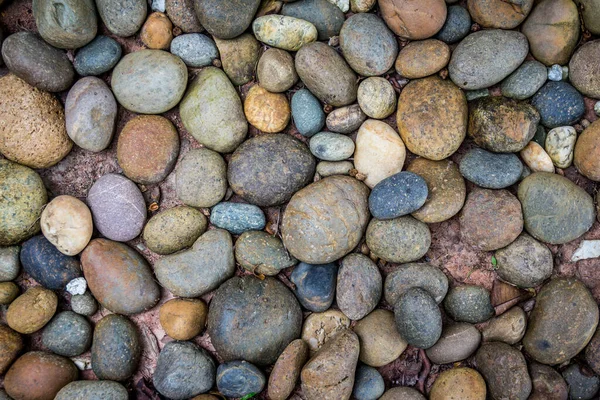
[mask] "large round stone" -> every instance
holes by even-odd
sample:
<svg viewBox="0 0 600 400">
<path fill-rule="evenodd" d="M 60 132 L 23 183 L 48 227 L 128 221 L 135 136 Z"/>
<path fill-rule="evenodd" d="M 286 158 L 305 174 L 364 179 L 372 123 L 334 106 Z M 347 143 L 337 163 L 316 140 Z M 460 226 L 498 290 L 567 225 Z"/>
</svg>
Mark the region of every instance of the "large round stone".
<svg viewBox="0 0 600 400">
<path fill-rule="evenodd" d="M 483 345 L 476 354 L 475 359 L 478 369 L 485 379 L 492 399 L 502 399 L 527 400 L 532 388 L 532 383 L 527 369 L 527 365 L 524 356 L 519 350 L 504 343 L 498 342 L 492 342 Z"/>
<path fill-rule="evenodd" d="M 397 35 L 403 38 L 412 40 L 425 39 L 434 35 L 441 29 L 444 24 L 447 14 L 446 3 L 442 0 L 379 0 L 378 2 L 382 16 L 386 23 L 392 30 Z"/>
<path fill-rule="evenodd" d="M 405 263 L 417 260 L 424 256 L 431 244 L 431 234 L 427 225 L 410 216 L 405 216 L 389 220 L 380 220 L 373 218 L 369 224 L 366 234 L 366 243 L 373 254 L 389 262 L 396 263 Z"/>
<path fill-rule="evenodd" d="M 600 66 L 597 61 L 600 57 L 600 40 L 595 40 L 586 43 L 575 52 L 569 63 L 569 80 L 580 92 L 586 96 L 598 99 L 600 96 Z"/>
<path fill-rule="evenodd" d="M 96 36 L 97 28 L 96 8 L 93 0 L 63 0 L 59 2 L 55 2 L 43 0 L 34 0 L 32 7 L 36 25 L 39 33 L 45 41 L 55 47 L 67 49 L 73 49 L 81 47 L 87 44 Z"/>
</svg>

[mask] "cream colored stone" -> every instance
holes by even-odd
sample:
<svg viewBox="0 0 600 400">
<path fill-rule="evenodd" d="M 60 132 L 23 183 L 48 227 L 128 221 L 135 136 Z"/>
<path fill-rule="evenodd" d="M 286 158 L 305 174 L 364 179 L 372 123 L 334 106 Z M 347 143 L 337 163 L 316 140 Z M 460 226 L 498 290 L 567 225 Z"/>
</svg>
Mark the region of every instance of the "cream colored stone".
<svg viewBox="0 0 600 400">
<path fill-rule="evenodd" d="M 555 166 L 559 168 L 567 168 L 572 164 L 575 144 L 577 139 L 577 134 L 575 129 L 570 126 L 565 126 L 563 127 L 558 127 L 553 129 L 548 132 L 545 143 L 545 150 L 546 152 L 552 160 Z"/>
<path fill-rule="evenodd" d="M 491 320 L 487 326 L 483 329 L 482 333 L 484 341 L 500 341 L 512 345 L 520 341 L 524 336 L 527 324 L 527 317 L 524 311 L 519 307 L 514 307 L 503 314 Z"/>
<path fill-rule="evenodd" d="M 46 207 L 41 215 L 41 228 L 42 232 L 48 241 L 54 245 L 61 253 L 71 256 L 78 254 L 86 247 L 91 238 L 93 231 L 93 222 L 91 212 L 85 203 L 74 197 L 66 195 L 61 195 L 52 200 Z"/>
<path fill-rule="evenodd" d="M 270 46 L 279 48 L 290 51 L 297 51 L 303 46 L 309 43 L 316 41 L 318 36 L 316 27 L 311 23 L 307 21 L 287 16 L 271 14 L 260 17 L 255 20 L 252 27 L 256 39 Z"/>
<path fill-rule="evenodd" d="M 338 333 L 347 329 L 350 325 L 350 319 L 344 315 L 341 311 L 332 309 L 321 313 L 314 313 L 308 316 L 305 321 L 303 326 L 301 338 L 306 342 L 312 355 L 318 350 L 330 339 Z"/>
<path fill-rule="evenodd" d="M 520 152 L 521 157 L 528 167 L 534 172 L 549 172 L 554 173 L 554 165 L 552 159 L 538 143 L 531 141 L 528 145 L 523 148 Z"/>
</svg>

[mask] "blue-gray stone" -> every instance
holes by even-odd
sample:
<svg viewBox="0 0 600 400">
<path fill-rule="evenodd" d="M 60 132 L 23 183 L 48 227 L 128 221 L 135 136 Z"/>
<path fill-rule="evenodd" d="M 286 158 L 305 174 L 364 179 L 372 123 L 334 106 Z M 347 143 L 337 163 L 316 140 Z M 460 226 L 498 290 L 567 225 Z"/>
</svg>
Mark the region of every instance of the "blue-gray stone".
<svg viewBox="0 0 600 400">
<path fill-rule="evenodd" d="M 312 312 L 322 312 L 328 310 L 334 299 L 338 268 L 334 263 L 315 265 L 300 263 L 294 269 L 289 280 L 296 286 L 294 293 L 303 307 Z"/>
<path fill-rule="evenodd" d="M 99 35 L 94 40 L 78 51 L 74 59 L 74 67 L 78 74 L 82 76 L 96 76 L 106 72 L 113 68 L 121 58 L 122 52 L 121 45 L 110 37 Z"/>
<path fill-rule="evenodd" d="M 444 300 L 444 307 L 448 315 L 454 320 L 458 322 L 466 322 L 474 324 L 481 323 L 493 317 L 495 312 L 490 299 L 490 293 L 483 287 L 475 285 L 462 285 L 451 289 Z"/>
<path fill-rule="evenodd" d="M 395 322 L 399 333 L 406 342 L 412 346 L 417 348 L 426 349 L 434 345 L 440 338 L 442 331 L 442 318 L 440 310 L 437 304 L 428 292 L 420 288 L 413 287 L 409 289 L 400 296 L 394 307 Z"/>
<path fill-rule="evenodd" d="M 252 393 L 259 394 L 263 389 L 266 382 L 264 374 L 254 365 L 245 361 L 232 361 L 219 365 L 217 372 L 217 388 L 223 395 L 228 397 L 239 398 Z"/>
<path fill-rule="evenodd" d="M 436 36 L 436 38 L 449 44 L 457 42 L 465 37 L 470 31 L 472 23 L 469 12 L 463 7 L 459 5 L 455 5 L 448 7 L 446 20 L 443 26 Z"/>
<path fill-rule="evenodd" d="M 170 49 L 171 53 L 181 58 L 187 66 L 196 68 L 211 65 L 214 59 L 219 58 L 219 53 L 214 41 L 205 35 L 198 33 L 191 33 L 178 36 L 171 42 Z"/>
<path fill-rule="evenodd" d="M 291 105 L 291 111 L 295 126 L 300 134 L 306 137 L 311 137 L 322 129 L 325 123 L 325 113 L 323 112 L 321 102 L 307 89 L 300 89 L 292 96 Z"/>
<path fill-rule="evenodd" d="M 24 271 L 44 287 L 53 290 L 65 289 L 65 286 L 72 280 L 81 276 L 80 263 L 76 257 L 68 256 L 63 254 L 42 235 L 38 235 L 30 239 L 23 244 L 21 249 L 20 258 Z"/>
<path fill-rule="evenodd" d="M 585 108 L 583 96 L 571 85 L 563 81 L 559 82 L 550 81 L 543 86 L 535 95 L 532 100 L 531 105 L 537 109 L 540 115 L 542 124 L 548 128 L 571 125 L 580 119 L 585 112 Z"/>
<path fill-rule="evenodd" d="M 501 85 L 502 95 L 511 98 L 518 100 L 528 99 L 532 96 L 543 86 L 546 81 L 548 76 L 548 72 L 544 64 L 535 60 L 526 61 L 515 71 L 504 80 Z"/>
<path fill-rule="evenodd" d="M 333 36 L 338 36 L 345 19 L 344 13 L 338 7 L 327 0 L 304 0 L 291 3 L 285 3 L 281 11 L 283 15 L 297 18 L 308 21 L 316 27 L 318 34 L 318 40 L 327 40 Z"/>
<path fill-rule="evenodd" d="M 90 348 L 92 339 L 92 329 L 91 325 L 85 317 L 72 311 L 63 311 L 55 316 L 44 329 L 42 335 L 42 344 L 54 353 L 68 357 L 72 357 L 80 355 Z"/>
<path fill-rule="evenodd" d="M 386 219 L 391 219 L 412 213 L 422 207 L 427 199 L 428 193 L 427 185 L 424 179 L 415 173 L 403 171 L 389 177 L 383 180 L 376 185 L 371 192 L 368 201 L 371 214 L 376 218 L 381 220 Z"/>
<path fill-rule="evenodd" d="M 359 364 L 356 370 L 354 388 L 352 393 L 356 400 L 377 400 L 382 396 L 385 390 L 385 384 L 383 378 L 379 372 L 374 368 L 363 364 Z"/>
<path fill-rule="evenodd" d="M 266 219 L 262 210 L 258 207 L 254 205 L 242 203 L 222 202 L 213 207 L 211 212 L 210 221 L 213 225 L 226 230 L 234 234 L 238 235 L 246 231 L 255 230 L 262 230 L 266 224 Z"/>
<path fill-rule="evenodd" d="M 342 134 L 330 132 L 320 132 L 312 137 L 309 144 L 310 150 L 313 155 L 321 160 L 330 161 L 341 161 L 347 159 L 353 155 L 355 148 L 355 142 L 349 137 Z"/>
<path fill-rule="evenodd" d="M 462 159 L 460 165 L 460 172 L 463 177 L 481 187 L 492 189 L 500 189 L 505 188 L 517 182 L 522 174 L 523 166 L 518 157 L 512 153 L 493 153 L 476 147 L 469 150 Z"/>
<path fill-rule="evenodd" d="M 600 378 L 596 375 L 589 375 L 584 373 L 577 364 L 572 364 L 563 371 L 562 375 L 566 382 L 569 388 L 569 398 L 576 400 L 587 400 L 594 399 L 600 388 Z"/>
<path fill-rule="evenodd" d="M 555 64 L 548 68 L 548 79 L 552 81 L 562 81 L 563 79 L 563 69 L 560 65 L 556 64 Z"/>
</svg>

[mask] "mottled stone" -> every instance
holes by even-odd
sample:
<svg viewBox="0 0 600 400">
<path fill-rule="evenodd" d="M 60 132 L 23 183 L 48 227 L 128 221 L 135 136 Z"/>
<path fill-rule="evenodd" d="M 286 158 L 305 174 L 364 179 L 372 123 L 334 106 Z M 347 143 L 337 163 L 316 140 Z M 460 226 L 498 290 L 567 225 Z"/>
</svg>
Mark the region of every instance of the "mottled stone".
<svg viewBox="0 0 600 400">
<path fill-rule="evenodd" d="M 478 348 L 481 341 L 481 335 L 475 326 L 467 323 L 459 323 L 461 322 L 444 327 L 440 339 L 433 346 L 427 349 L 426 353 L 430 361 L 436 364 L 448 364 L 464 360 L 472 355 Z"/>
<path fill-rule="evenodd" d="M 86 318 L 71 311 L 63 311 L 55 316 L 45 328 L 42 334 L 42 342 L 44 346 L 54 353 L 68 357 L 78 356 L 88 350 L 92 341 L 92 327 Z"/>
<path fill-rule="evenodd" d="M 262 132 L 269 133 L 278 133 L 285 129 L 291 117 L 291 110 L 286 96 L 281 93 L 271 93 L 257 84 L 250 88 L 244 101 L 244 113 L 249 123 Z"/>
<path fill-rule="evenodd" d="M 369 248 L 374 255 L 389 262 L 396 263 L 404 263 L 417 260 L 424 256 L 431 244 L 431 234 L 428 226 L 424 223 L 417 220 L 410 216 L 405 216 L 387 220 L 380 220 L 373 218 L 369 224 L 366 233 L 366 242 Z"/>
<path fill-rule="evenodd" d="M 337 278 L 336 297 L 336 302 L 341 311 L 352 320 L 360 320 L 374 310 L 380 300 L 382 293 L 382 279 L 381 274 L 375 263 L 365 255 L 355 253 L 345 256 L 341 261 Z"/>
<path fill-rule="evenodd" d="M 395 70 L 402 76 L 408 79 L 413 79 L 422 78 L 437 73 L 449 63 L 451 53 L 449 46 L 440 40 L 432 39 L 411 42 L 401 50 L 395 62 Z"/>
<path fill-rule="evenodd" d="M 483 27 L 490 28 L 511 29 L 515 28 L 523 22 L 531 10 L 534 4 L 534 0 L 517 1 L 489 0 L 468 0 L 468 9 L 474 21 Z"/>
<path fill-rule="evenodd" d="M 447 8 L 447 16 L 444 24 L 435 37 L 444 42 L 450 44 L 460 41 L 470 33 L 472 23 L 470 15 L 466 8 L 459 5 L 452 5 Z"/>
<path fill-rule="evenodd" d="M 123 37 L 128 37 L 133 35 L 140 29 L 146 18 L 147 10 L 147 0 L 96 0 L 96 4 L 100 17 L 109 31 L 118 36 Z"/>
<path fill-rule="evenodd" d="M 367 117 L 357 103 L 349 106 L 338 108 L 329 113 L 326 119 L 327 128 L 331 131 L 341 133 L 352 133 L 359 129 Z"/>
<path fill-rule="evenodd" d="M 600 163 L 598 159 L 600 138 L 600 122 L 595 121 L 580 134 L 575 146 L 574 155 L 574 163 L 578 171 L 585 176 L 595 181 L 600 181 Z"/>
<path fill-rule="evenodd" d="M 401 336 L 412 346 L 423 349 L 427 349 L 433 346 L 437 342 L 441 335 L 442 331 L 442 320 L 441 313 L 435 301 L 427 291 L 419 288 L 413 287 L 404 292 L 398 299 L 394 307 L 394 311 L 396 326 Z"/>
<path fill-rule="evenodd" d="M 148 18 L 142 27 L 139 35 L 140 39 L 145 46 L 150 49 L 157 49 L 164 50 L 169 49 L 173 36 L 173 25 L 169 18 L 163 12 L 154 12 L 148 16 Z"/>
<path fill-rule="evenodd" d="M 557 371 L 550 367 L 545 365 L 533 362 L 529 367 L 529 372 L 533 386 L 531 394 L 528 400 L 568 400 L 568 388 L 566 383 L 562 377 Z"/>
<path fill-rule="evenodd" d="M 75 295 L 71 296 L 71 301 L 70 303 L 72 311 L 82 315 L 89 316 L 93 316 L 96 312 L 98 307 L 96 302 L 94 298 L 90 292 L 86 292 L 82 295 Z"/>
<path fill-rule="evenodd" d="M 497 271 L 499 276 L 504 280 L 520 287 L 536 287 L 551 276 L 553 269 L 553 257 L 549 248 L 523 232 L 516 240 L 506 247 L 497 251 L 495 255 L 497 262 Z"/>
<path fill-rule="evenodd" d="M 206 229 L 208 224 L 206 217 L 199 211 L 191 207 L 185 206 L 180 206 L 171 208 L 157 214 L 150 219 L 144 228 L 143 235 L 143 239 L 150 250 L 161 255 L 170 254 L 191 246 Z"/>
<path fill-rule="evenodd" d="M 426 400 L 426 398 L 417 390 L 413 388 L 409 387 L 395 387 L 386 391 L 383 395 L 379 400 Z"/>
<path fill-rule="evenodd" d="M 80 381 L 72 382 L 62 388 L 55 397 L 55 400 L 71 400 L 80 398 L 90 400 L 126 400 L 129 398 L 129 394 L 126 388 L 118 382 L 110 381 Z"/>
<path fill-rule="evenodd" d="M 236 38 L 226 40 L 215 38 L 215 42 L 220 54 L 220 58 L 224 71 L 235 86 L 240 86 L 252 80 L 257 62 L 258 62 L 260 45 L 253 35 L 245 33 Z"/>
<path fill-rule="evenodd" d="M 318 34 L 316 27 L 308 21 L 288 16 L 271 14 L 259 17 L 253 22 L 253 33 L 258 40 L 270 46 L 290 51 L 297 51 L 305 45 L 316 41 Z"/>
<path fill-rule="evenodd" d="M 211 211 L 210 222 L 215 226 L 227 230 L 233 234 L 238 235 L 244 232 L 252 230 L 261 230 L 265 227 L 266 221 L 264 213 L 259 207 L 250 204 L 229 202 L 222 202 L 213 207 Z"/>
<path fill-rule="evenodd" d="M 492 189 L 502 189 L 512 185 L 520 179 L 523 171 L 523 166 L 516 154 L 506 153 L 495 154 L 479 148 L 475 147 L 467 152 L 462 159 L 460 165 L 460 172 L 463 177 L 481 187 Z"/>
<path fill-rule="evenodd" d="M 304 263 L 300 263 L 294 269 L 290 276 L 290 280 L 295 286 L 294 292 L 300 303 L 305 309 L 314 312 L 323 312 L 330 308 L 335 296 L 337 275 L 339 270 L 335 264 L 325 264 L 313 265 Z"/>
<path fill-rule="evenodd" d="M 165 10 L 156 10 L 159 11 L 166 12 L 169 18 L 175 26 L 179 27 L 182 31 L 188 33 L 200 32 L 204 30 L 199 21 L 194 8 L 194 0 L 165 0 Z"/>
<path fill-rule="evenodd" d="M 302 136 L 311 137 L 322 129 L 325 124 L 325 114 L 319 101 L 308 89 L 302 88 L 293 94 L 291 101 L 291 111 L 295 127 Z"/>
<path fill-rule="evenodd" d="M 434 299 L 439 304 L 445 298 L 448 288 L 448 279 L 440 269 L 428 263 L 410 263 L 399 266 L 386 277 L 385 284 L 385 299 L 390 305 L 394 305 L 400 296 L 405 293 L 408 289 L 416 287 L 427 291 Z"/>
<path fill-rule="evenodd" d="M 57 2 L 53 2 L 41 0 L 34 0 L 32 6 L 33 14 L 38 32 L 46 42 L 55 47 L 66 49 L 72 49 L 81 47 L 87 44 L 95 37 L 97 30 L 96 8 L 93 0 L 85 0 L 81 1 L 73 0 L 64 0 Z"/>
<path fill-rule="evenodd" d="M 577 138 L 577 132 L 573 127 L 569 126 L 559 127 L 553 129 L 548 132 L 545 142 L 545 150 L 552 160 L 555 166 L 559 168 L 568 168 L 572 163 L 574 155 L 574 149 Z"/>
<path fill-rule="evenodd" d="M 92 369 L 95 375 L 100 379 L 119 381 L 125 380 L 131 377 L 137 370 L 142 352 L 142 345 L 136 325 L 130 320 L 122 315 L 114 314 L 110 314 L 97 321 L 94 331 L 91 352 L 91 359 Z"/>
<path fill-rule="evenodd" d="M 543 172 L 554 173 L 554 165 L 552 160 L 541 145 L 536 142 L 530 141 L 520 152 L 521 158 L 529 169 L 534 172 Z"/>
<path fill-rule="evenodd" d="M 404 171 L 393 175 L 383 180 L 376 185 L 369 196 L 369 208 L 373 217 L 379 219 L 392 219 L 409 214 L 421 208 L 427 199 L 428 193 L 427 185 L 424 179 L 418 175 L 411 172 Z"/>
<path fill-rule="evenodd" d="M 377 309 L 356 323 L 354 330 L 359 338 L 361 344 L 359 357 L 360 361 L 373 367 L 380 367 L 390 363 L 396 359 L 403 353 L 407 346 L 406 342 L 399 334 L 395 324 L 394 315 L 391 311 L 381 309 Z"/>
<path fill-rule="evenodd" d="M 502 95 L 511 98 L 518 100 L 523 100 L 533 96 L 543 85 L 546 82 L 548 74 L 545 66 L 538 61 L 534 60 L 525 61 L 525 62 L 503 81 L 501 85 Z"/>
<path fill-rule="evenodd" d="M 235 257 L 237 262 L 245 269 L 253 273 L 268 275 L 276 275 L 283 269 L 295 265 L 297 261 L 291 256 L 287 252 L 279 238 L 262 231 L 248 231 L 241 234 L 236 242 L 235 249 Z"/>
<path fill-rule="evenodd" d="M 473 285 L 464 285 L 451 288 L 444 301 L 444 307 L 448 314 L 455 320 L 461 322 L 467 322 L 475 324 L 483 322 L 491 318 L 494 314 L 494 309 L 491 303 L 489 292 L 484 287 Z"/>
<path fill-rule="evenodd" d="M 274 400 L 286 400 L 294 389 L 298 380 L 302 368 L 308 359 L 308 347 L 302 339 L 296 339 L 289 344 L 277 359 L 269 376 L 267 388 L 269 399 Z"/>
<path fill-rule="evenodd" d="M 78 74 L 82 76 L 97 75 L 103 74 L 113 68 L 121 58 L 122 52 L 120 44 L 113 39 L 107 36 L 100 35 L 78 51 L 73 61 L 74 67 Z"/>
<path fill-rule="evenodd" d="M 498 317 L 492 319 L 486 327 L 482 331 L 483 339 L 488 342 L 497 341 L 506 343 L 512 345 L 518 343 L 523 337 L 525 333 L 527 322 L 527 316 L 521 307 L 514 307 Z"/>
<path fill-rule="evenodd" d="M 13 282 L 0 282 L 0 305 L 8 305 L 14 301 L 18 296 L 20 292 L 19 287 Z"/>
<path fill-rule="evenodd" d="M 261 55 L 256 68 L 256 73 L 260 86 L 271 92 L 276 93 L 284 92 L 291 88 L 299 79 L 295 69 L 293 57 L 287 52 L 283 50 L 274 48 L 270 48 Z M 300 101 L 300 105 L 304 105 L 301 100 L 303 96 L 299 94 L 296 101 Z M 321 118 L 324 123 L 324 114 Z M 303 92 L 307 92 L 305 88 Z M 293 95 L 296 97 L 297 93 Z"/>
<path fill-rule="evenodd" d="M 260 5 L 260 0 L 243 0 L 234 2 L 230 2 L 218 0 L 193 0 L 198 18 L 202 26 L 212 35 L 217 38 L 226 39 L 230 39 L 239 36 L 247 29 Z"/>
<path fill-rule="evenodd" d="M 475 356 L 475 360 L 478 369 L 485 379 L 487 383 L 490 394 L 493 398 L 499 399 L 503 398 L 519 400 L 527 400 L 532 388 L 532 383 L 527 370 L 527 365 L 523 354 L 518 350 L 504 343 L 497 342 L 483 344 Z"/>
<path fill-rule="evenodd" d="M 18 332 L 24 334 L 30 334 L 38 331 L 47 324 L 56 312 L 58 301 L 56 294 L 52 291 L 39 286 L 34 286 L 27 290 L 13 301 L 6 312 L 6 320 L 9 327 Z"/>
<path fill-rule="evenodd" d="M 225 196 L 227 188 L 226 164 L 221 155 L 216 152 L 206 148 L 191 149 L 181 160 L 177 168 L 175 177 L 177 197 L 184 203 L 190 206 L 197 207 L 211 207 L 220 202 Z"/>
<path fill-rule="evenodd" d="M 339 161 L 346 160 L 354 154 L 355 146 L 354 141 L 349 137 L 345 135 L 331 132 L 320 132 L 310 138 L 310 149 L 312 154 L 319 159 L 327 161 Z"/>
<path fill-rule="evenodd" d="M 571 399 L 589 400 L 594 398 L 600 388 L 600 378 L 595 375 L 590 375 L 588 371 L 583 370 L 581 366 L 577 364 L 572 364 L 561 373 L 564 379 L 569 388 L 569 395 Z"/>
<path fill-rule="evenodd" d="M 387 79 L 379 77 L 369 77 L 360 83 L 357 93 L 357 100 L 362 110 L 368 117 L 378 119 L 384 119 L 391 115 L 396 109 L 396 92 L 391 84 Z"/>
<path fill-rule="evenodd" d="M 20 334 L 15 331 L 6 325 L 2 324 L 0 326 L 0 373 L 4 374 L 24 347 L 23 339 L 21 338 Z"/>
<path fill-rule="evenodd" d="M 549 81 L 532 98 L 531 105 L 536 108 L 540 115 L 540 120 L 543 125 L 549 128 L 571 125 L 580 119 L 583 115 L 585 111 L 585 107 L 583 97 L 573 86 L 563 81 L 559 82 Z"/>
<path fill-rule="evenodd" d="M 321 177 L 326 177 L 334 175 L 349 175 L 350 171 L 354 169 L 354 165 L 349 161 L 342 161 L 334 162 L 326 161 L 322 161 L 317 164 L 316 170 L 317 174 Z"/>
<path fill-rule="evenodd" d="M 4 247 L 0 246 L 0 282 L 4 282 L 11 281 L 15 280 L 19 274 L 20 270 L 20 262 L 19 258 L 20 248 L 19 246 L 10 246 Z"/>
<path fill-rule="evenodd" d="M 473 400 L 482 400 L 486 399 L 487 390 L 485 381 L 481 375 L 474 369 L 463 367 L 459 367 L 444 371 L 437 377 L 431 389 L 429 400 L 443 400 L 450 399 Z"/>
</svg>

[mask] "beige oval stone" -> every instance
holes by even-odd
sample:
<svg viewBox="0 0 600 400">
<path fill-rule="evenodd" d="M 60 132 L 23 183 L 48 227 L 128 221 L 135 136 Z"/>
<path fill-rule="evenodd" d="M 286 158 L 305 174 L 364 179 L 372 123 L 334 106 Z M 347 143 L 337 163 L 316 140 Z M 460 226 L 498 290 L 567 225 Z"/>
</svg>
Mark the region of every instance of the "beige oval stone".
<svg viewBox="0 0 600 400">
<path fill-rule="evenodd" d="M 308 316 L 304 322 L 301 338 L 306 342 L 311 353 L 312 354 L 318 350 L 330 339 L 340 332 L 350 327 L 350 319 L 340 311 L 331 309 L 321 313 L 313 313 Z"/>
<path fill-rule="evenodd" d="M 287 125 L 290 119 L 291 113 L 290 107 L 286 96 L 281 93 L 271 93 L 257 84 L 251 87 L 244 102 L 244 112 L 249 123 L 261 131 L 268 133 L 274 133 L 281 132 Z"/>
<path fill-rule="evenodd" d="M 545 146 L 544 146 L 547 153 L 552 160 L 555 166 L 559 168 L 567 168 L 572 164 L 575 144 L 577 139 L 577 134 L 575 128 L 569 126 L 555 128 L 549 131 L 546 137 Z"/>
<path fill-rule="evenodd" d="M 401 337 L 395 325 L 394 314 L 390 311 L 382 309 L 377 309 L 355 324 L 354 331 L 358 336 L 361 344 L 359 360 L 372 367 L 382 367 L 397 359 L 403 353 L 407 346 L 407 342 Z"/>
<path fill-rule="evenodd" d="M 259 57 L 260 43 L 250 34 L 246 33 L 232 39 L 221 39 L 214 37 L 215 43 L 219 51 L 220 59 L 224 71 L 234 85 L 237 86 L 243 85 L 253 79 L 256 65 Z"/>
<path fill-rule="evenodd" d="M 429 39 L 427 40 L 411 42 L 400 51 L 395 63 L 395 68 L 398 73 L 406 78 L 411 79 L 422 78 L 436 73 L 446 66 L 450 59 L 450 47 L 445 43 L 436 39 Z"/>
<path fill-rule="evenodd" d="M 533 172 L 547 172 L 554 173 L 554 163 L 550 157 L 542 147 L 536 142 L 532 141 L 520 151 L 521 157 L 526 164 L 531 170 Z"/>
<path fill-rule="evenodd" d="M 514 307 L 501 315 L 492 319 L 486 327 L 482 331 L 483 339 L 486 341 L 500 341 L 511 345 L 515 344 L 521 340 L 525 334 L 527 323 L 527 317 L 524 311 L 519 307 Z"/>
<path fill-rule="evenodd" d="M 490 28 L 511 29 L 515 28 L 523 22 L 533 7 L 534 0 L 468 0 L 468 10 L 474 21 L 483 27 Z"/>
<path fill-rule="evenodd" d="M 62 195 L 55 198 L 46 206 L 41 215 L 41 228 L 42 232 L 48 241 L 54 245 L 61 253 L 71 256 L 79 254 L 86 247 L 90 240 L 93 232 L 93 222 L 91 212 L 85 203 L 74 197 L 66 195 Z"/>
<path fill-rule="evenodd" d="M 259 82 L 262 87 L 271 92 L 278 93 L 284 92 L 289 89 L 297 82 L 299 78 L 296 72 L 293 57 L 287 52 L 283 50 L 274 48 L 270 48 L 263 53 L 259 60 L 256 70 L 257 77 Z"/>
<path fill-rule="evenodd" d="M 362 13 L 370 11 L 374 6 L 376 2 L 376 0 L 350 0 L 350 8 L 353 13 Z"/>
<path fill-rule="evenodd" d="M 391 115 L 396 108 L 396 93 L 392 85 L 387 79 L 380 77 L 369 77 L 360 83 L 357 93 L 357 100 L 364 113 L 371 118 L 378 119 L 383 119 Z"/>
<path fill-rule="evenodd" d="M 270 374 L 267 388 L 268 390 L 268 396 L 270 400 L 286 400 L 294 389 L 298 380 L 302 368 L 306 362 L 309 354 L 307 344 L 301 339 L 296 339 L 289 344 L 278 358 Z"/>
<path fill-rule="evenodd" d="M 26 334 L 30 334 L 39 330 L 47 324 L 55 313 L 57 308 L 58 299 L 55 293 L 42 287 L 37 286 L 29 289 L 14 300 L 9 307 L 6 313 L 6 318 L 8 326 L 19 333 Z"/>
<path fill-rule="evenodd" d="M 364 183 L 371 188 L 384 179 L 401 171 L 406 157 L 406 149 L 404 143 L 398 134 L 386 122 L 370 119 L 363 123 L 359 129 L 356 139 L 356 146 L 354 156 L 354 165 L 358 172 L 366 177 Z"/>
</svg>

